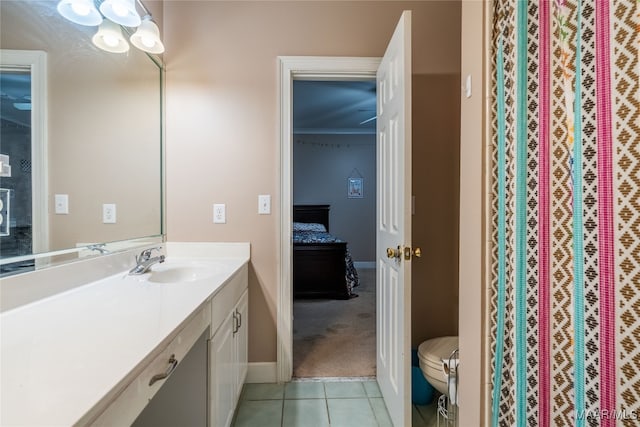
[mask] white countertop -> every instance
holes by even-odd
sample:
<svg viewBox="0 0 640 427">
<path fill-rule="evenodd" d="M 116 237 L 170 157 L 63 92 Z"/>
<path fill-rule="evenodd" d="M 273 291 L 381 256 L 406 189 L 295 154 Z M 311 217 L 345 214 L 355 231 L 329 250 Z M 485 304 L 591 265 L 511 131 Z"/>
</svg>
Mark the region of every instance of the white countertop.
<svg viewBox="0 0 640 427">
<path fill-rule="evenodd" d="M 246 256 L 213 259 L 222 265 L 219 272 L 209 280 L 180 284 L 149 283 L 144 277 L 129 276 L 123 272 L 0 314 L 0 425 L 53 426 L 68 426 L 76 423 L 137 367 L 171 335 L 241 267 L 249 261 L 247 244 Z M 178 258 L 187 256 L 188 251 L 178 247 L 175 252 Z M 200 244 L 196 256 L 203 257 L 202 248 L 207 246 Z M 167 260 L 175 259 L 170 246 Z"/>
</svg>

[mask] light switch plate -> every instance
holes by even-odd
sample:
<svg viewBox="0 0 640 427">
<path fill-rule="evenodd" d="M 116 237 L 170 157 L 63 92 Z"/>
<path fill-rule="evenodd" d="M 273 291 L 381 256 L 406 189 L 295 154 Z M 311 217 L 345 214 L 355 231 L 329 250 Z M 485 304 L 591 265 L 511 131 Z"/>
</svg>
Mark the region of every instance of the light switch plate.
<svg viewBox="0 0 640 427">
<path fill-rule="evenodd" d="M 116 222 L 116 204 L 103 204 L 103 223 L 108 224 L 115 224 Z"/>
<path fill-rule="evenodd" d="M 214 204 L 213 207 L 213 222 L 221 224 L 226 223 L 226 208 L 225 204 Z"/>
<path fill-rule="evenodd" d="M 471 98 L 472 96 L 472 77 L 470 74 L 466 76 L 465 83 L 465 94 L 466 98 Z"/>
<path fill-rule="evenodd" d="M 258 198 L 258 213 L 263 215 L 265 214 L 267 215 L 271 213 L 271 196 L 269 195 L 259 195 Z"/>
<path fill-rule="evenodd" d="M 55 214 L 69 214 L 69 202 L 68 195 L 66 194 L 55 194 L 54 198 L 55 202 Z"/>
</svg>

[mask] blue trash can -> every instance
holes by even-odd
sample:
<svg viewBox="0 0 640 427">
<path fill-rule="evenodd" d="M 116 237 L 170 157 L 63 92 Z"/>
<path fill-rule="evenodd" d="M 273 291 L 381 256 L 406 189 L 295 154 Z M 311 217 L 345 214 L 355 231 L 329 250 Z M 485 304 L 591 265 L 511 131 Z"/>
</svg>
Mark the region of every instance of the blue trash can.
<svg viewBox="0 0 640 427">
<path fill-rule="evenodd" d="M 426 405 L 432 401 L 434 394 L 434 388 L 426 380 L 420 368 L 417 349 L 412 349 L 412 403 L 418 405 Z"/>
</svg>

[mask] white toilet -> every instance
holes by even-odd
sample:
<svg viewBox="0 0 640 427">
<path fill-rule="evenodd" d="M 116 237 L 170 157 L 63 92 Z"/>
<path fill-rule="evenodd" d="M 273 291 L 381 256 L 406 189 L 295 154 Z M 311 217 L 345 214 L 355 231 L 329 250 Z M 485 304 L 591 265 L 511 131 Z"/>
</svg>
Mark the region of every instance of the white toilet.
<svg viewBox="0 0 640 427">
<path fill-rule="evenodd" d="M 445 395 L 449 396 L 447 379 L 443 369 L 443 364 L 447 362 L 452 354 L 458 347 L 458 336 L 449 336 L 445 337 L 440 337 L 428 340 L 420 344 L 418 348 L 418 352 L 419 364 L 425 378 L 436 390 Z"/>
</svg>

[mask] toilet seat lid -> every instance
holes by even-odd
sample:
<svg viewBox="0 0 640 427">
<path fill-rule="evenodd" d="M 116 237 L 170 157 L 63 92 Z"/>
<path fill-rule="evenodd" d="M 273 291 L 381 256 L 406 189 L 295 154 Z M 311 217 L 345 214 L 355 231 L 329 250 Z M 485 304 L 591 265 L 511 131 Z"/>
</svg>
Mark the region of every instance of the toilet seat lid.
<svg viewBox="0 0 640 427">
<path fill-rule="evenodd" d="M 458 348 L 458 336 L 449 336 L 447 337 L 440 337 L 428 340 L 420 344 L 418 348 L 418 354 L 419 358 L 426 362 L 431 361 L 440 365 L 442 360 L 450 357 L 452 352 Z"/>
</svg>

